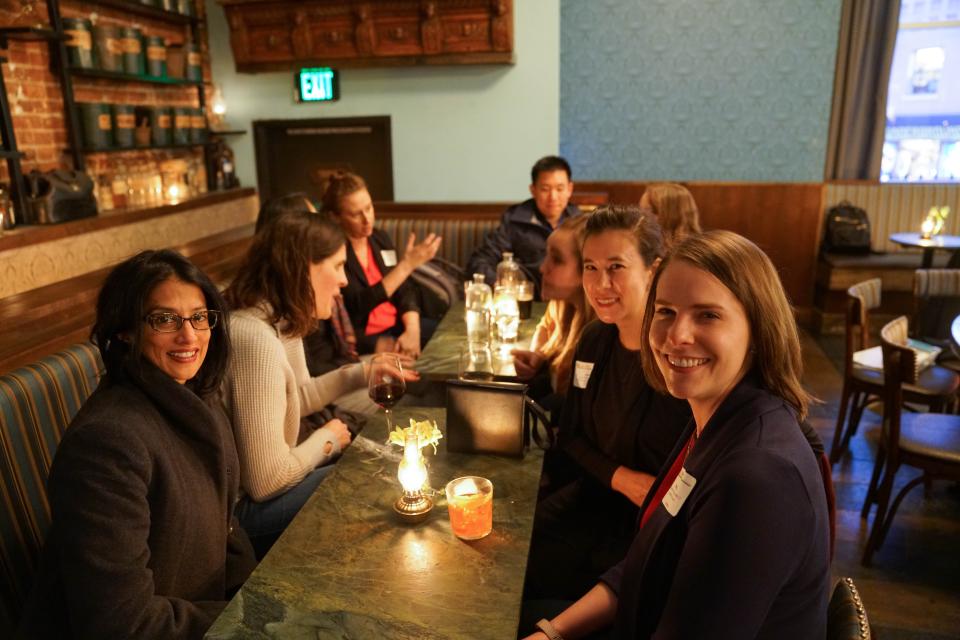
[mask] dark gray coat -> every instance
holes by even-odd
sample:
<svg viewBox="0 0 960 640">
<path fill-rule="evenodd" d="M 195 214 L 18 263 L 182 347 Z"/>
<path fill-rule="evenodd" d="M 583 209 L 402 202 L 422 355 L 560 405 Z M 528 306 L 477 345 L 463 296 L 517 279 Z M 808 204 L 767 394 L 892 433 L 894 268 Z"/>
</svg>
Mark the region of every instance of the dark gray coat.
<svg viewBox="0 0 960 640">
<path fill-rule="evenodd" d="M 28 638 L 200 638 L 226 604 L 228 594 L 245 580 L 255 564 L 248 539 L 232 517 L 239 486 L 237 455 L 229 424 L 220 410 L 145 362 L 142 374 L 114 384 L 105 378 L 81 409 L 66 432 L 54 458 L 48 485 L 53 521 L 46 540 L 39 578 L 24 615 L 19 635 Z"/>
</svg>

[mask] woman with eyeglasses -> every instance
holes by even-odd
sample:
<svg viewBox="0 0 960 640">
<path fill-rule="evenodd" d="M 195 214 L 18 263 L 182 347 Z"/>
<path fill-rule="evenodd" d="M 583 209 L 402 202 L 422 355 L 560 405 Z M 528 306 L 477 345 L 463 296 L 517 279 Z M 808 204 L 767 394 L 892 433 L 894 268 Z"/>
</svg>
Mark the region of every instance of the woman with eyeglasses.
<svg viewBox="0 0 960 640">
<path fill-rule="evenodd" d="M 187 259 L 172 251 L 145 251 L 118 265 L 105 280 L 98 299 L 92 337 L 99 350 L 107 372 L 65 432 L 55 455 L 48 483 L 52 521 L 46 540 L 37 583 L 25 610 L 18 636 L 26 638 L 200 638 L 256 564 L 249 541 L 232 514 L 239 489 L 239 464 L 230 426 L 220 406 L 218 394 L 228 358 L 229 344 L 224 302 L 213 283 Z"/>
<path fill-rule="evenodd" d="M 235 311 L 231 315 L 232 356 L 224 388 L 224 400 L 234 428 L 241 465 L 241 485 L 244 494 L 238 506 L 238 516 L 261 558 L 332 468 L 331 464 L 351 442 L 351 433 L 341 420 L 333 419 L 308 434 L 300 432 L 301 418 L 319 411 L 336 398 L 366 385 L 363 363 L 349 364 L 317 377 L 309 376 L 302 338 L 314 329 L 318 319 L 329 319 L 334 295 L 345 285 L 346 239 L 339 225 L 327 214 L 296 210 L 279 215 L 256 234 L 243 264 L 224 296 Z M 404 371 L 407 380 L 417 379 L 414 371 Z"/>
</svg>

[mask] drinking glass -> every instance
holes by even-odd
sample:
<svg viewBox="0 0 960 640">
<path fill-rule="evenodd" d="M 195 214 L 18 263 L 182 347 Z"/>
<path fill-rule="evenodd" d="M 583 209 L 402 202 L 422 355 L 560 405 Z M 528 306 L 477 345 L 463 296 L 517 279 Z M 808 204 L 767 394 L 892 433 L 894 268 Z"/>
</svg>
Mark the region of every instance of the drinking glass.
<svg viewBox="0 0 960 640">
<path fill-rule="evenodd" d="M 469 380 L 490 381 L 494 379 L 494 372 L 492 351 L 488 342 L 470 342 L 461 348 L 459 362 L 458 372 L 460 380 Z"/>
<path fill-rule="evenodd" d="M 446 496 L 452 531 L 458 537 L 465 540 L 475 540 L 488 536 L 492 529 L 493 499 L 493 485 L 488 479 L 475 476 L 466 476 L 450 481 L 446 486 Z"/>
<path fill-rule="evenodd" d="M 534 283 L 528 280 L 522 280 L 517 287 L 517 297 L 519 314 L 519 318 L 523 320 L 530 319 L 532 312 L 532 306 L 534 295 Z"/>
<path fill-rule="evenodd" d="M 381 353 L 374 355 L 370 362 L 368 385 L 368 393 L 372 401 L 384 409 L 388 432 L 393 432 L 393 425 L 391 415 L 391 409 L 404 395 L 406 387 L 402 372 L 402 366 L 398 355 Z"/>
</svg>

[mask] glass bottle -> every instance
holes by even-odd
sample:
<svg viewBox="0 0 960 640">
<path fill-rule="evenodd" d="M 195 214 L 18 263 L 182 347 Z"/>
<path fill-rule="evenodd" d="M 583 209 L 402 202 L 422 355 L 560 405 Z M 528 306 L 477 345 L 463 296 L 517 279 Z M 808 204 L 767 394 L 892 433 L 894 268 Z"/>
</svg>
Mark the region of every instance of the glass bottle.
<svg viewBox="0 0 960 640">
<path fill-rule="evenodd" d="M 513 257 L 513 252 L 503 252 L 502 260 L 497 266 L 497 274 L 496 287 L 500 286 L 515 287 L 520 281 L 524 279 L 519 266 Z"/>
<path fill-rule="evenodd" d="M 467 334 L 469 342 L 489 342 L 490 313 L 492 304 L 492 292 L 489 286 L 484 282 L 485 278 L 484 274 L 474 273 L 472 283 L 467 287 L 465 299 Z"/>
</svg>

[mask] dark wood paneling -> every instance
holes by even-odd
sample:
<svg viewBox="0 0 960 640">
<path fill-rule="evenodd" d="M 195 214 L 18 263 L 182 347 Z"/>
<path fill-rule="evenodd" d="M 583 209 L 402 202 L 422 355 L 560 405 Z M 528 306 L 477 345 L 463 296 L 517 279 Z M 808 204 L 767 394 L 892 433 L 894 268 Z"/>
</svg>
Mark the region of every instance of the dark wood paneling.
<svg viewBox="0 0 960 640">
<path fill-rule="evenodd" d="M 345 67 L 377 67 L 406 65 L 507 64 L 513 62 L 513 0 L 393 0 L 389 2 L 370 2 L 366 0 L 304 0 L 300 2 L 285 0 L 219 0 L 226 14 L 236 69 L 241 72 L 273 71 L 315 65 Z"/>
<path fill-rule="evenodd" d="M 799 320 L 807 325 L 812 317 L 814 278 L 818 237 L 822 212 L 823 183 L 734 183 L 690 182 L 685 184 L 696 200 L 701 213 L 701 221 L 705 229 L 730 229 L 752 240 L 766 252 L 779 270 L 785 288 L 798 313 Z M 617 182 L 577 181 L 576 188 L 594 192 L 608 192 L 610 203 L 637 204 L 647 184 L 642 182 Z"/>
</svg>

